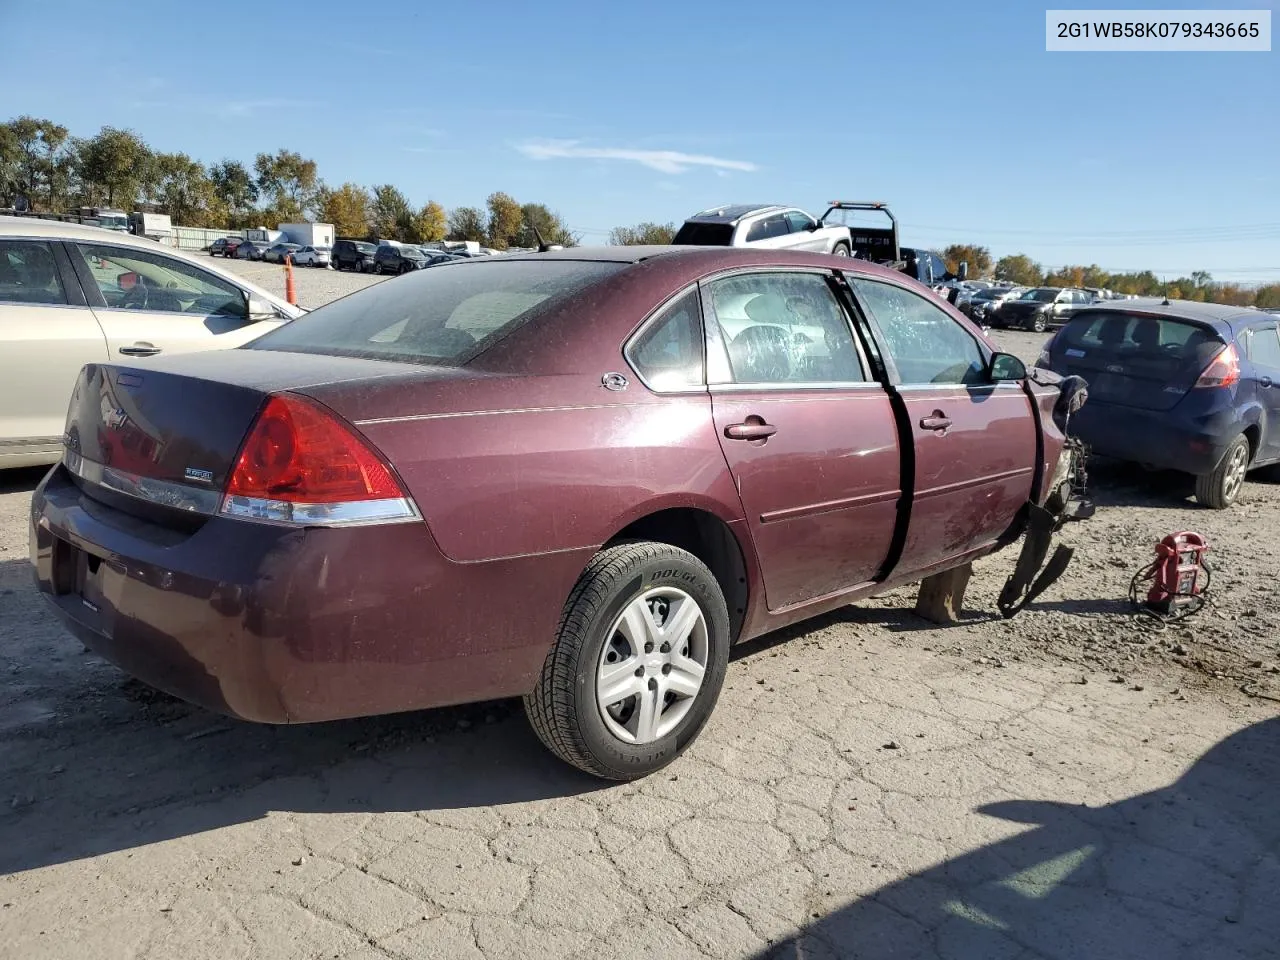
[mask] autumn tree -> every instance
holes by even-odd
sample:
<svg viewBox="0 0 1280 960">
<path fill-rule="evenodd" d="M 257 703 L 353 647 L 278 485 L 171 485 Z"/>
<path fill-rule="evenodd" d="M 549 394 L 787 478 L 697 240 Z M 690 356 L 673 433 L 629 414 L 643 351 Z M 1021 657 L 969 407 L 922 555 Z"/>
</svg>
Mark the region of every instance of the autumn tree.
<svg viewBox="0 0 1280 960">
<path fill-rule="evenodd" d="M 632 226 L 617 226 L 609 233 L 609 245 L 665 245 L 671 243 L 677 230 L 676 224 L 672 223 L 661 224 L 646 221 Z"/>
<path fill-rule="evenodd" d="M 518 242 L 523 225 L 523 211 L 518 202 L 508 194 L 500 191 L 492 194 L 488 197 L 486 203 L 488 211 L 488 244 L 495 249 L 505 249 Z"/>
<path fill-rule="evenodd" d="M 380 239 L 401 239 L 407 225 L 412 225 L 413 214 L 407 199 L 399 189 L 389 183 L 374 187 L 372 201 L 370 208 L 370 220 L 374 235 Z"/>
<path fill-rule="evenodd" d="M 1280 284 L 1269 284 L 1257 288 L 1254 292 L 1254 302 L 1257 307 L 1265 309 L 1275 309 L 1280 308 Z"/>
<path fill-rule="evenodd" d="M 1041 284 L 1044 279 L 1043 267 L 1024 254 L 1014 254 L 1001 257 L 995 265 L 994 275 L 997 280 L 1005 280 L 1019 285 L 1034 286 Z"/>
<path fill-rule="evenodd" d="M 480 208 L 470 207 L 459 207 L 450 212 L 448 219 L 448 232 L 447 239 L 454 241 L 467 241 L 484 242 L 488 233 L 488 222 L 484 212 Z"/>
<path fill-rule="evenodd" d="M 255 159 L 254 168 L 257 175 L 256 185 L 261 195 L 269 202 L 271 211 L 280 222 L 302 221 L 306 215 L 314 211 L 320 185 L 315 161 L 304 158 L 297 152 L 280 149 L 275 154 L 259 153 Z"/>
<path fill-rule="evenodd" d="M 531 203 L 521 206 L 522 224 L 515 241 L 517 247 L 535 248 L 539 245 L 538 236 L 547 244 L 567 247 L 576 246 L 579 238 L 571 232 L 560 215 L 542 204 Z"/>
<path fill-rule="evenodd" d="M 155 155 L 156 191 L 160 201 L 175 224 L 196 226 L 204 224 L 204 218 L 216 199 L 213 188 L 202 164 L 183 153 L 161 153 Z"/>
<path fill-rule="evenodd" d="M 986 276 L 990 274 L 993 262 L 990 251 L 987 247 L 968 244 L 952 244 L 943 249 L 942 256 L 948 271 L 954 275 L 958 273 L 960 263 L 965 261 L 968 265 L 969 276 L 975 277 Z"/>
<path fill-rule="evenodd" d="M 334 224 L 336 236 L 348 238 L 363 238 L 369 235 L 371 199 L 368 190 L 354 183 L 349 182 L 334 190 L 326 190 L 322 196 L 320 214 L 321 221 Z"/>
<path fill-rule="evenodd" d="M 428 201 L 415 216 L 415 229 L 421 243 L 436 242 L 444 240 L 449 230 L 448 218 L 445 209 L 438 203 L 434 201 Z"/>
</svg>

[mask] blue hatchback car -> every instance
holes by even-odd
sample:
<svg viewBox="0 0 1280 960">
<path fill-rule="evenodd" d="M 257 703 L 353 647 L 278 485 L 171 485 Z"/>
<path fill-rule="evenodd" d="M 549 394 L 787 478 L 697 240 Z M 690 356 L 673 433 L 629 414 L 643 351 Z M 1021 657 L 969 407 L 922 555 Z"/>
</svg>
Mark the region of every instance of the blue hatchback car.
<svg viewBox="0 0 1280 960">
<path fill-rule="evenodd" d="M 1048 341 L 1036 365 L 1063 375 L 1077 375 L 1088 381 L 1088 401 L 1071 422 L 1071 432 L 1090 445 L 1095 453 L 1156 468 L 1183 471 L 1196 477 L 1196 499 L 1208 507 L 1223 509 L 1235 502 L 1248 471 L 1280 461 L 1280 317 L 1253 309 L 1182 301 L 1138 300 L 1095 305 L 1078 313 Z"/>
</svg>

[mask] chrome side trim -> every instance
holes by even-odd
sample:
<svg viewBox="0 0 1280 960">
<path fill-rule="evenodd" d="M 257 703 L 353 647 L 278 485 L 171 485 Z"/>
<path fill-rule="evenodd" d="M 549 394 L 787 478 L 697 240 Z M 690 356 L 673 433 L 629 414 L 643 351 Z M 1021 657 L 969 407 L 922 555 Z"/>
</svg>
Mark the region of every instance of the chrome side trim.
<svg viewBox="0 0 1280 960">
<path fill-rule="evenodd" d="M 144 477 L 89 460 L 72 450 L 66 449 L 63 456 L 63 463 L 70 472 L 85 482 L 143 501 L 198 514 L 212 515 L 217 513 L 222 498 L 221 491 L 198 488 L 174 482 Z"/>
<path fill-rule="evenodd" d="M 320 527 L 359 526 L 411 522 L 421 519 L 420 513 L 409 498 L 397 498 L 335 503 L 296 503 L 263 498 L 227 495 L 223 500 L 220 511 L 222 515 L 237 519 L 292 526 Z"/>
</svg>

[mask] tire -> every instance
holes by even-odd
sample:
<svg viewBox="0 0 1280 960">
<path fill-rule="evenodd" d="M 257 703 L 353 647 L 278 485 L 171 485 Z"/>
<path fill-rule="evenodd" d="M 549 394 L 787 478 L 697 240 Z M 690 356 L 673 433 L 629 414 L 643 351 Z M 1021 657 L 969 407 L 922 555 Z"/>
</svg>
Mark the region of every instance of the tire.
<svg viewBox="0 0 1280 960">
<path fill-rule="evenodd" d="M 621 781 L 639 779 L 671 763 L 692 743 L 710 715 L 720 692 L 727 666 L 730 624 L 724 597 L 712 573 L 692 554 L 664 543 L 629 542 L 603 550 L 594 557 L 576 583 L 564 607 L 554 643 L 533 691 L 524 697 L 525 711 L 535 732 L 549 750 L 570 765 L 600 778 Z M 654 627 L 654 617 L 642 612 L 655 602 L 668 618 L 685 608 L 692 611 L 681 618 L 701 615 L 681 640 L 682 648 L 668 652 L 655 643 L 662 633 L 645 633 L 643 626 Z M 600 675 L 612 663 L 620 684 L 630 686 L 630 678 L 648 676 L 630 693 L 606 708 L 596 703 Z M 697 674 L 683 668 L 701 664 L 703 673 L 691 696 L 681 697 L 660 678 L 675 675 L 686 685 Z M 646 646 L 631 647 L 629 623 L 639 623 L 643 635 L 656 638 Z M 657 711 L 655 718 L 641 709 L 649 696 Z M 646 674 L 631 673 L 631 661 Z M 639 620 L 623 617 L 629 609 Z M 655 726 L 645 729 L 646 716 Z"/>
<path fill-rule="evenodd" d="M 1198 502 L 1207 507 L 1220 510 L 1230 507 L 1238 497 L 1251 459 L 1251 448 L 1247 438 L 1242 435 L 1234 439 L 1212 473 L 1195 477 L 1195 495 Z"/>
<path fill-rule="evenodd" d="M 1042 314 L 1036 314 L 1033 318 L 1030 325 L 1030 329 L 1038 333 L 1042 333 L 1046 331 L 1048 325 L 1046 317 Z"/>
<path fill-rule="evenodd" d="M 833 256 L 846 258 L 851 256 L 850 249 L 847 243 L 841 242 L 836 244 L 832 251 Z"/>
</svg>

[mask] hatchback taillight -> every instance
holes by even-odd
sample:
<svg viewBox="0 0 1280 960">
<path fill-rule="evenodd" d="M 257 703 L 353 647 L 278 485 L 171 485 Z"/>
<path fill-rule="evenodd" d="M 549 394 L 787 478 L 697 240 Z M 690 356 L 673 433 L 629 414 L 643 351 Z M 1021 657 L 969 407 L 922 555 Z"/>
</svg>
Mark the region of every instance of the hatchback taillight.
<svg viewBox="0 0 1280 960">
<path fill-rule="evenodd" d="M 334 413 L 316 402 L 290 394 L 272 395 L 257 416 L 240 451 L 227 484 L 221 507 L 223 515 L 307 526 L 394 522 L 418 519 L 418 511 L 385 462 L 360 436 Z"/>
<path fill-rule="evenodd" d="M 1240 378 L 1240 364 L 1239 355 L 1234 345 L 1228 344 L 1216 354 L 1207 367 L 1202 372 L 1194 385 L 1195 388 L 1223 387 L 1232 385 L 1238 382 Z"/>
</svg>

